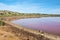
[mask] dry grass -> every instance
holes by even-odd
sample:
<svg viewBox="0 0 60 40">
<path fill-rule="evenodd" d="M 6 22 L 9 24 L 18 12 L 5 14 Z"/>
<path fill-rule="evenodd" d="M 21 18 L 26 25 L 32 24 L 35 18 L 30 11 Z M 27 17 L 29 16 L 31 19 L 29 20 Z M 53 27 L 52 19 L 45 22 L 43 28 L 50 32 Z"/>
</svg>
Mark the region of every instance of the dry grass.
<svg viewBox="0 0 60 40">
<path fill-rule="evenodd" d="M 14 34 L 4 31 L 0 30 L 0 40 L 18 40 L 18 39 Z"/>
</svg>

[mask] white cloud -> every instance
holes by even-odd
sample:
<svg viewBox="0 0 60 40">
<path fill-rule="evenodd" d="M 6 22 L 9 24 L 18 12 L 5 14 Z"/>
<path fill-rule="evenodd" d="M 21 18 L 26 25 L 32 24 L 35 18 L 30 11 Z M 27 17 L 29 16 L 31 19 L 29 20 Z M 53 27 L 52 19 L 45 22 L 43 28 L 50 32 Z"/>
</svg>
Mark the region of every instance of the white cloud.
<svg viewBox="0 0 60 40">
<path fill-rule="evenodd" d="M 25 5 L 21 4 L 23 5 L 19 4 L 13 5 L 8 5 L 1 3 L 0 4 L 0 10 L 8 10 L 21 12 L 36 12 L 37 10 L 36 11 L 37 7 L 35 6 L 29 6 Z"/>
<path fill-rule="evenodd" d="M 24 3 L 26 4 L 22 3 L 24 4 L 20 4 L 18 3 L 13 5 L 9 5 L 2 3 L 0 3 L 0 10 L 7 10 L 19 12 L 30 13 L 60 13 L 59 9 L 60 10 L 59 8 L 53 9 L 48 8 L 50 9 L 47 8 L 42 7 L 44 6 L 39 6 L 31 4 Z"/>
</svg>

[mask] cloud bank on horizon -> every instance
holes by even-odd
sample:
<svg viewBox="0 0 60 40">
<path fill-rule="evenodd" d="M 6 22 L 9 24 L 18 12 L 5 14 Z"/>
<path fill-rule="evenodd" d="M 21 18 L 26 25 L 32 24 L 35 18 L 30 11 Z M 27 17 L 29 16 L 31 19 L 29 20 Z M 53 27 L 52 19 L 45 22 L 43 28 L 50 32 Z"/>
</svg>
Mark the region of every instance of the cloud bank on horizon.
<svg viewBox="0 0 60 40">
<path fill-rule="evenodd" d="M 60 0 L 0 0 L 0 10 L 7 10 L 19 12 L 26 13 L 41 13 L 54 14 L 60 14 Z"/>
</svg>

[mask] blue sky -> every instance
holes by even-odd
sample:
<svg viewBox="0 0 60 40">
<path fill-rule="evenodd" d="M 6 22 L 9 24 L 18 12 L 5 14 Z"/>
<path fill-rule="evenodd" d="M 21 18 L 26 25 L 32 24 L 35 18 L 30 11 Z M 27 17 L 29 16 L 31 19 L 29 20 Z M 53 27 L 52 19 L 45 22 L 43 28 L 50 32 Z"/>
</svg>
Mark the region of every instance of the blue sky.
<svg viewBox="0 0 60 40">
<path fill-rule="evenodd" d="M 60 14 L 60 0 L 0 0 L 0 10 L 7 10 L 19 12 L 28 13 L 41 13 L 54 14 Z"/>
</svg>

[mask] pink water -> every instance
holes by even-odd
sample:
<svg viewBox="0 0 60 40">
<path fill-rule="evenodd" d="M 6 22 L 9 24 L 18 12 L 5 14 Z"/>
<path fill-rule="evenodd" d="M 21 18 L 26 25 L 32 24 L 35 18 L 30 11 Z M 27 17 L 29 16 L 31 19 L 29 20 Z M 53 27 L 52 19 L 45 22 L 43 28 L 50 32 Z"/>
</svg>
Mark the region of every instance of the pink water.
<svg viewBox="0 0 60 40">
<path fill-rule="evenodd" d="M 41 18 L 35 18 L 23 19 L 18 20 L 14 21 L 13 22 L 13 23 L 24 26 L 25 27 L 37 30 L 42 30 L 42 31 L 54 34 L 59 34 L 60 36 L 60 17 L 45 17 Z"/>
</svg>

